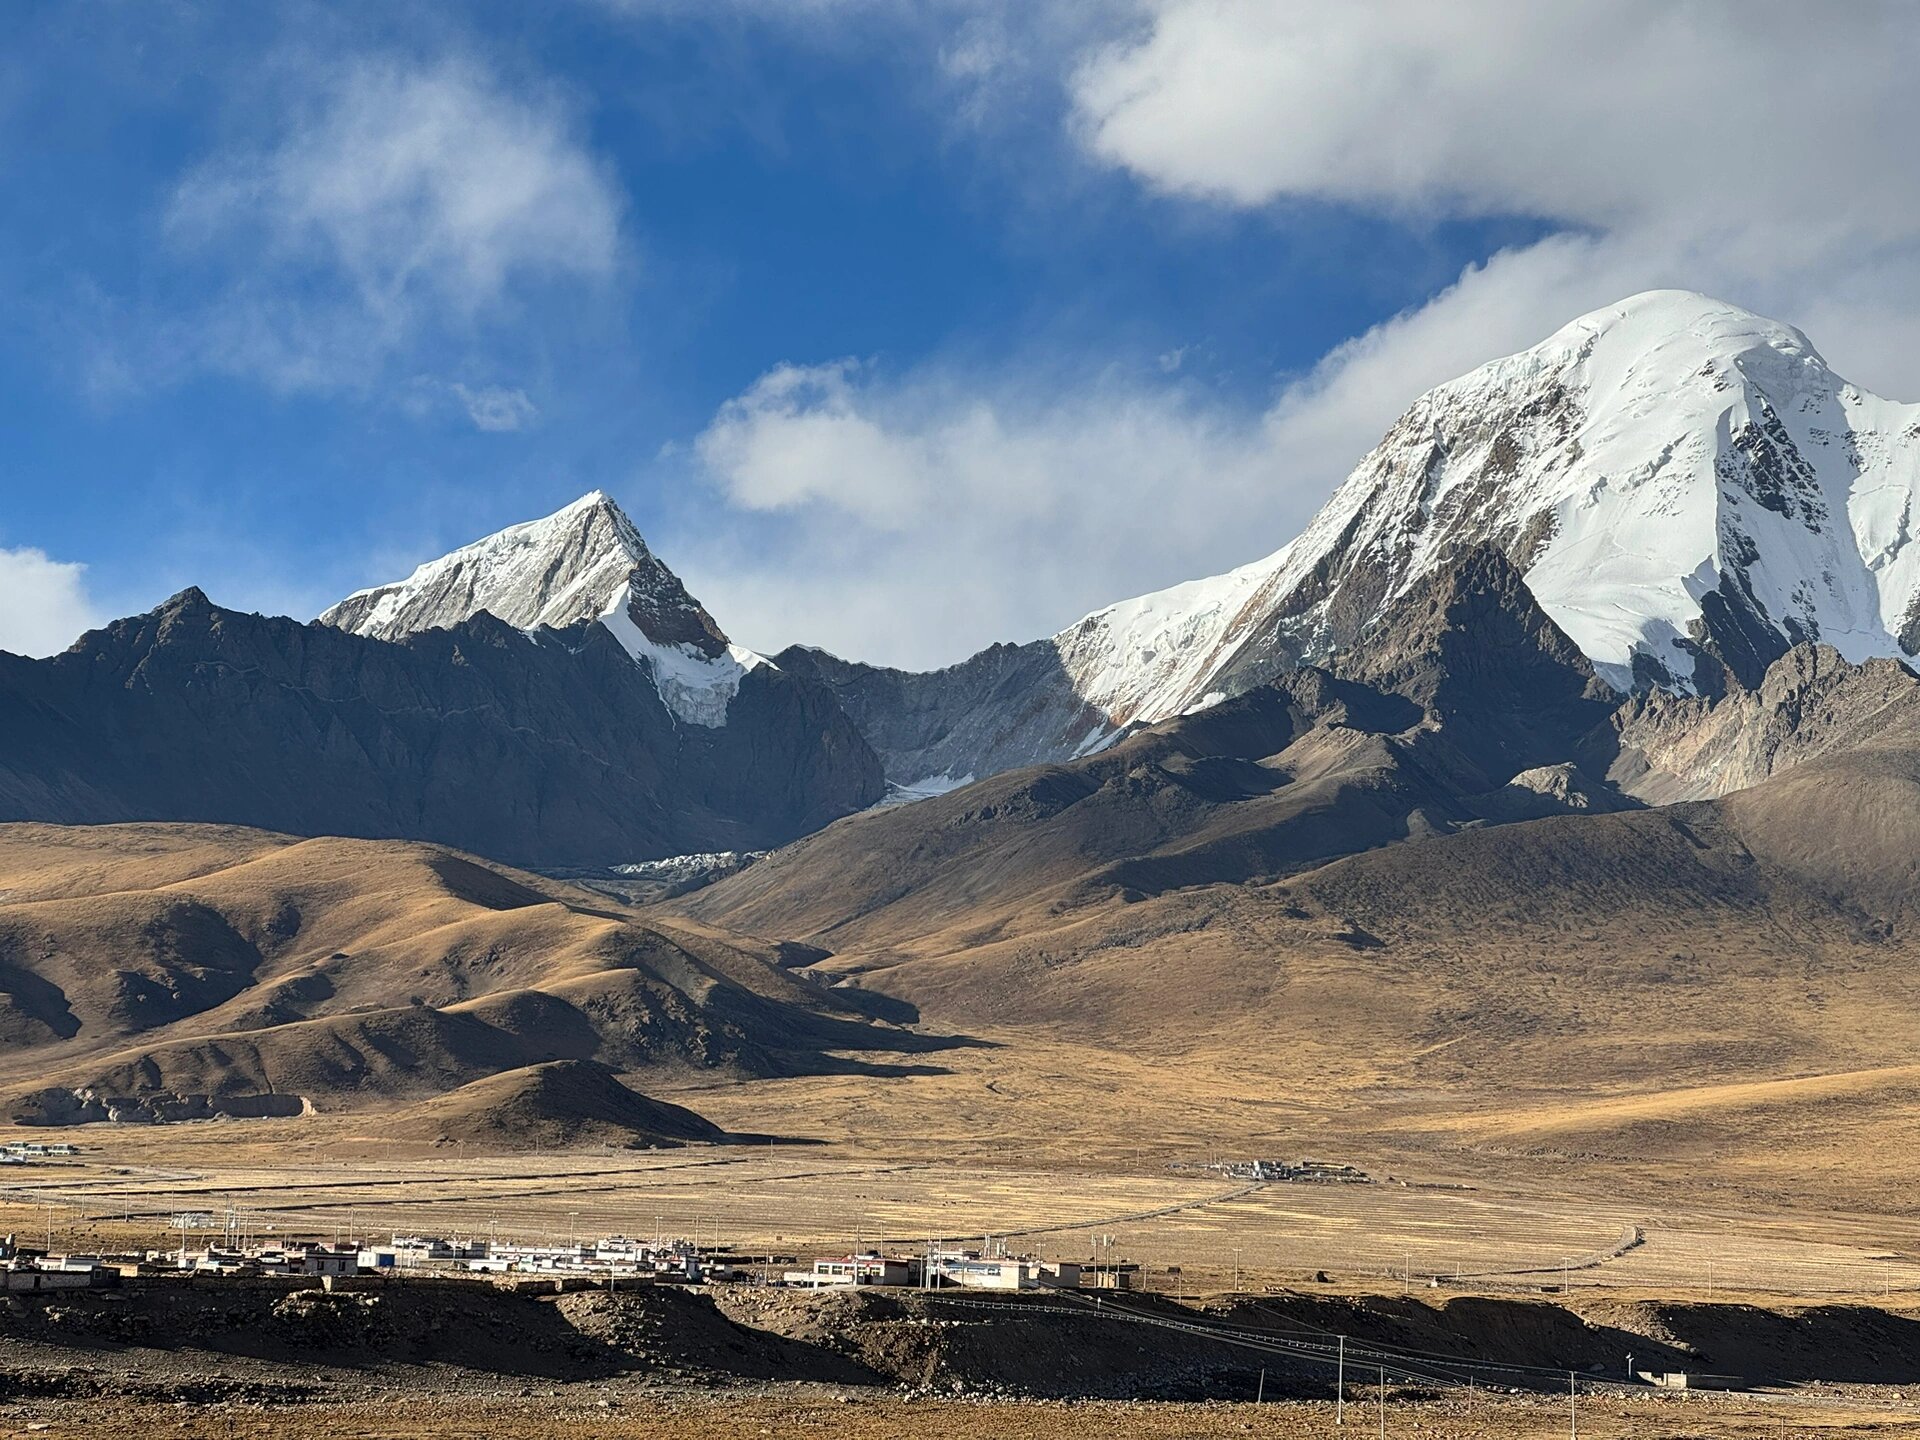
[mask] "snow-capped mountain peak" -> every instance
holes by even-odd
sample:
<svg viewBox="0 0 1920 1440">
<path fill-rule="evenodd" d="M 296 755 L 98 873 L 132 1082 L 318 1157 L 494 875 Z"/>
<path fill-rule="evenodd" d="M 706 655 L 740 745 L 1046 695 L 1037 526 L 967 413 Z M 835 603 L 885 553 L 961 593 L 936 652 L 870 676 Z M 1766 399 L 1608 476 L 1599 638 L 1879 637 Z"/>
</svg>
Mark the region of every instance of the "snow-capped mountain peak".
<svg viewBox="0 0 1920 1440">
<path fill-rule="evenodd" d="M 564 627 L 590 620 L 603 624 L 636 660 L 648 665 L 664 704 L 681 721 L 709 727 L 725 725 L 728 707 L 746 672 L 767 661 L 730 641 L 711 616 L 649 548 L 629 518 L 608 495 L 597 489 L 549 516 L 510 527 L 422 565 L 406 579 L 356 592 L 318 617 L 325 624 L 387 641 L 431 628 L 451 627 L 483 610 L 518 628 Z"/>
<path fill-rule="evenodd" d="M 1534 599 L 1612 687 L 1710 694 L 1758 686 L 1768 665 L 1800 641 L 1823 640 L 1850 661 L 1920 655 L 1920 547 L 1911 543 L 1920 477 L 1920 408 L 1879 399 L 1838 377 L 1800 330 L 1690 291 L 1641 293 L 1576 319 L 1528 350 L 1490 362 L 1417 398 L 1290 544 L 1239 569 L 1106 606 L 1046 640 L 988 651 L 948 670 L 915 677 L 811 658 L 885 756 L 892 780 L 975 774 L 1089 753 L 1136 724 L 1166 720 L 1252 688 L 1302 663 L 1329 663 L 1367 642 L 1399 599 L 1473 549 L 1492 544 L 1523 576 Z"/>
<path fill-rule="evenodd" d="M 1492 540 L 1523 570 L 1539 603 L 1617 688 L 1648 684 L 1686 691 L 1755 683 L 1768 662 L 1800 639 L 1824 639 L 1851 660 L 1920 649 L 1920 553 L 1909 533 L 1920 472 L 1920 408 L 1877 399 L 1837 377 L 1801 331 L 1699 294 L 1650 291 L 1578 318 L 1532 349 L 1487 364 L 1418 398 L 1297 539 L 1273 555 L 1225 575 L 1125 602 L 1091 615 L 1053 640 L 1076 690 L 1119 722 L 1168 718 L 1304 660 L 1322 660 L 1359 639 L 1390 603 L 1469 546 Z"/>
</svg>

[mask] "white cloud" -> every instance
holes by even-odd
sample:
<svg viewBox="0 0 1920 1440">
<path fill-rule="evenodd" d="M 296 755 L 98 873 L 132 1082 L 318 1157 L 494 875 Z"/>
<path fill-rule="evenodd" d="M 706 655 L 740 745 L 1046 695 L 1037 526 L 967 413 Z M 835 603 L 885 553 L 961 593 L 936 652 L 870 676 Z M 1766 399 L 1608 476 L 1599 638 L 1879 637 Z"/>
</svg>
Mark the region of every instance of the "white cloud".
<svg viewBox="0 0 1920 1440">
<path fill-rule="evenodd" d="M 1145 31 L 1099 51 L 1077 70 L 1071 85 L 1091 150 L 1162 188 L 1256 205 L 1290 195 L 1453 214 L 1524 213 L 1609 228 L 1695 215 L 1704 229 L 1796 211 L 1810 227 L 1905 235 L 1920 217 L 1920 191 L 1899 182 L 1920 102 L 1910 81 L 1920 50 L 1910 6 L 1886 0 L 1818 8 L 1785 0 L 1576 0 L 1548 5 L 1519 0 L 1453 5 L 1420 0 L 1307 0 L 1251 5 L 1232 0 L 1157 0 Z"/>
<path fill-rule="evenodd" d="M 736 526 L 663 536 L 663 548 L 744 643 L 769 648 L 804 640 L 854 657 L 905 665 L 947 664 L 995 640 L 1032 638 L 1126 594 L 1220 568 L 1255 536 L 1288 532 L 1305 518 L 1299 493 L 1275 475 L 1264 419 L 1209 403 L 1197 390 L 1122 375 L 1061 381 L 1039 371 L 990 379 L 933 367 L 895 381 L 852 361 L 811 367 L 780 366 L 723 408 L 695 447 L 707 480 L 733 508 L 761 516 L 750 540 L 735 538 Z"/>
<path fill-rule="evenodd" d="M 1375 380 L 1387 381 L 1389 356 L 1409 358 L 1390 378 L 1441 377 L 1411 360 L 1414 343 L 1482 356 L 1520 342 L 1491 312 L 1526 315 L 1535 337 L 1593 306 L 1655 284 L 1703 290 L 1800 324 L 1854 380 L 1899 393 L 1920 393 L 1915 309 L 1920 287 L 1920 187 L 1906 150 L 1920 119 L 1920 30 L 1908 5 L 1885 0 L 1818 8 L 1776 0 L 1583 0 L 1547 5 L 1511 0 L 1457 6 L 1417 0 L 1296 0 L 1284 5 L 1245 5 L 1223 0 L 1149 0 L 1142 28 L 1085 56 L 1068 77 L 1077 131 L 1088 154 L 1158 191 L 1239 207 L 1319 200 L 1407 218 L 1534 217 L 1562 228 L 1531 260 L 1504 257 L 1443 306 L 1411 328 L 1399 321 L 1365 343 Z M 1505 301 L 1489 293 L 1494 279 L 1520 287 Z"/>
<path fill-rule="evenodd" d="M 86 589 L 84 564 L 54 561 L 42 551 L 34 548 L 0 549 L 0 649 L 37 657 L 64 650 L 85 631 L 101 622 L 99 614 Z"/>
<path fill-rule="evenodd" d="M 280 100 L 278 112 L 263 119 L 266 139 L 237 141 L 195 167 L 179 184 L 166 217 L 166 236 L 182 256 L 214 262 L 228 278 L 212 308 L 174 327 L 168 339 L 200 365 L 264 380 L 288 390 L 364 385 L 387 361 L 445 333 L 463 337 L 512 306 L 524 286 L 603 282 L 614 273 L 619 258 L 621 199 L 611 179 L 584 146 L 565 106 L 552 96 L 519 92 L 475 64 L 455 60 L 417 67 L 388 59 L 361 59 Z"/>
<path fill-rule="evenodd" d="M 455 381 L 451 388 L 463 405 L 475 426 L 484 431 L 504 432 L 524 429 L 538 417 L 538 409 L 522 389 L 497 386 L 471 387 Z"/>
</svg>

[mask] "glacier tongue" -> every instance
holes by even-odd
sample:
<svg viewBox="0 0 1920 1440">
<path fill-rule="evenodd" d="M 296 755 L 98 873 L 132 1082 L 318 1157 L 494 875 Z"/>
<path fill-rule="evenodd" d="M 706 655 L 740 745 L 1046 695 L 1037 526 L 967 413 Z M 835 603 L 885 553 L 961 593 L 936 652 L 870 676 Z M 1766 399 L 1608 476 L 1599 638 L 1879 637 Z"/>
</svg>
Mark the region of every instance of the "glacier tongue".
<svg viewBox="0 0 1920 1440">
<path fill-rule="evenodd" d="M 713 728 L 725 725 L 729 706 L 746 672 L 769 661 L 729 642 L 704 609 L 647 546 L 636 528 L 610 497 L 596 490 L 547 517 L 515 525 L 418 567 L 407 579 L 357 592 L 319 616 L 322 623 L 388 641 L 427 629 L 453 627 L 483 610 L 518 628 L 563 627 L 591 620 L 603 624 L 637 662 L 648 666 L 663 704 L 682 722 Z"/>
</svg>

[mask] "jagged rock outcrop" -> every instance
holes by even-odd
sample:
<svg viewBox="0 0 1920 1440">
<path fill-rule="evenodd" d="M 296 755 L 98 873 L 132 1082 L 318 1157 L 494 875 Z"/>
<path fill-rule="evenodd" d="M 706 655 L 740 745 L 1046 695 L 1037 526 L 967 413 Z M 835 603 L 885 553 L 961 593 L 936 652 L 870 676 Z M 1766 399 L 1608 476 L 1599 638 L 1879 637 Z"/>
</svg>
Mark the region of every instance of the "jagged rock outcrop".
<svg viewBox="0 0 1920 1440">
<path fill-rule="evenodd" d="M 1875 743 L 1920 738 L 1920 677 L 1899 660 L 1876 658 L 1855 666 L 1829 646 L 1807 643 L 1796 646 L 1768 667 L 1758 686 L 1711 699 L 1652 691 L 1633 697 L 1614 719 L 1619 751 L 1611 765 L 1611 777 L 1625 790 L 1652 805 L 1712 798 L 1751 787 L 1799 764 Z"/>
<path fill-rule="evenodd" d="M 1384 617 L 1364 644 L 1342 657 L 1338 669 L 1350 678 L 1417 703 L 1440 732 L 1494 783 L 1504 783 L 1519 772 L 1568 761 L 1597 727 L 1604 727 L 1619 699 L 1586 657 L 1536 603 L 1518 570 L 1495 545 L 1482 543 L 1404 597 Z"/>
</svg>

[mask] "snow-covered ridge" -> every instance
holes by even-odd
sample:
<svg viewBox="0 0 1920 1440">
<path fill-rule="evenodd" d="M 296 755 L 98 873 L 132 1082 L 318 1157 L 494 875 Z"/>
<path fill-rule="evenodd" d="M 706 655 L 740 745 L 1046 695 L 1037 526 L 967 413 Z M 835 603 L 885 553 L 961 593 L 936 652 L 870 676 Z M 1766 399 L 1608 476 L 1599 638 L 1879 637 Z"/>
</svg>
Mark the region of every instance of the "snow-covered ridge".
<svg viewBox="0 0 1920 1440">
<path fill-rule="evenodd" d="M 1471 544 L 1493 540 L 1520 566 L 1540 604 L 1618 688 L 1650 683 L 1682 691 L 1705 687 L 1800 639 L 1823 639 L 1851 661 L 1920 650 L 1920 553 L 1910 536 L 1920 475 L 1920 408 L 1874 397 L 1835 375 L 1800 331 L 1691 292 L 1658 290 L 1580 317 L 1532 349 L 1488 364 L 1419 398 L 1295 540 L 1261 562 L 1099 610 L 1051 640 L 1075 691 L 1121 725 L 1187 713 L 1303 659 L 1320 660 L 1358 638 L 1386 606 Z"/>
<path fill-rule="evenodd" d="M 594 491 L 547 517 L 514 525 L 419 566 L 406 579 L 356 592 L 324 613 L 320 621 L 375 638 L 392 640 L 430 628 L 452 626 L 484 609 L 515 628 L 562 627 L 598 616 L 634 566 L 651 561 L 651 554 L 623 512 L 602 492 Z"/>
<path fill-rule="evenodd" d="M 428 629 L 452 627 L 483 610 L 525 631 L 595 621 L 605 626 L 636 661 L 647 667 L 664 704 L 682 722 L 713 728 L 725 725 L 729 706 L 746 672 L 769 661 L 728 641 L 709 615 L 649 549 L 635 527 L 610 497 L 596 490 L 547 517 L 515 525 L 420 566 L 405 580 L 356 592 L 320 616 L 321 623 L 389 641 Z"/>
<path fill-rule="evenodd" d="M 1189 582 L 1122 602 L 1091 614 L 1051 641 L 1080 695 L 1104 711 L 1114 726 L 1161 720 L 1225 697 L 1207 686 L 1262 616 L 1257 603 L 1273 573 L 1285 564 L 1289 551 L 1284 548 L 1275 555 L 1217 577 Z M 1081 744 L 1081 754 L 1097 748 L 1097 734 Z"/>
</svg>

